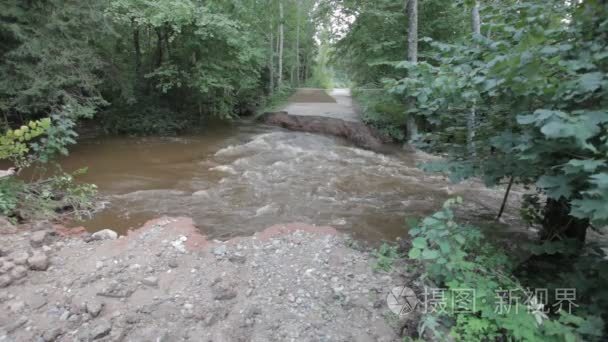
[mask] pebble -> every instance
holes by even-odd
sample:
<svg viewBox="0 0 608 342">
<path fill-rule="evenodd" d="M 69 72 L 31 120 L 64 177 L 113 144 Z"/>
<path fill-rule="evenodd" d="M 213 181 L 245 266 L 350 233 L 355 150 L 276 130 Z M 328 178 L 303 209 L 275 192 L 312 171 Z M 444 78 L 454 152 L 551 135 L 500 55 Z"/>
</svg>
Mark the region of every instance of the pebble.
<svg viewBox="0 0 608 342">
<path fill-rule="evenodd" d="M 30 245 L 35 248 L 37 248 L 41 247 L 47 243 L 49 241 L 50 237 L 50 232 L 47 230 L 40 230 L 32 233 L 30 237 Z"/>
<path fill-rule="evenodd" d="M 96 301 L 91 301 L 86 303 L 86 312 L 90 314 L 93 317 L 97 317 L 101 312 L 103 308 L 104 304 L 100 302 Z"/>
<path fill-rule="evenodd" d="M 90 338 L 93 340 L 99 339 L 104 337 L 110 334 L 112 327 L 109 321 L 108 321 L 104 319 L 100 319 L 97 323 L 95 327 L 94 326 L 90 333 Z"/>
<path fill-rule="evenodd" d="M 29 254 L 26 252 L 15 252 L 10 255 L 10 257 L 15 265 L 23 265 L 27 264 L 27 259 L 29 258 Z"/>
<path fill-rule="evenodd" d="M 10 272 L 11 276 L 14 280 L 18 280 L 24 278 L 27 274 L 27 269 L 23 266 L 17 266 Z"/>
<path fill-rule="evenodd" d="M 159 279 L 157 277 L 151 276 L 143 279 L 142 278 L 142 283 L 147 286 L 154 287 L 158 286 Z"/>
<path fill-rule="evenodd" d="M 118 233 L 112 230 L 108 229 L 104 229 L 104 230 L 99 231 L 92 234 L 91 237 L 94 240 L 116 240 L 118 237 Z"/>
<path fill-rule="evenodd" d="M 25 306 L 25 303 L 22 301 L 14 301 L 10 303 L 9 302 L 7 309 L 13 312 L 19 312 L 23 310 Z"/>
<path fill-rule="evenodd" d="M 49 266 L 49 262 L 48 258 L 45 254 L 38 252 L 39 253 L 34 253 L 34 255 L 27 259 L 30 269 L 39 271 L 43 271 L 47 270 Z"/>
<path fill-rule="evenodd" d="M 214 248 L 213 250 L 213 254 L 217 256 L 223 256 L 227 253 L 227 249 L 226 245 L 221 245 L 219 246 Z"/>
<path fill-rule="evenodd" d="M 61 328 L 57 327 L 45 331 L 42 336 L 42 339 L 46 342 L 48 342 L 55 341 L 59 336 L 63 334 L 63 330 Z"/>
<path fill-rule="evenodd" d="M 68 320 L 70 315 L 70 311 L 66 310 L 65 310 L 60 317 L 61 322 L 62 321 L 66 321 Z"/>
<path fill-rule="evenodd" d="M 13 269 L 15 266 L 15 264 L 11 262 L 7 261 L 5 261 L 0 268 L 0 274 L 6 273 Z"/>
</svg>

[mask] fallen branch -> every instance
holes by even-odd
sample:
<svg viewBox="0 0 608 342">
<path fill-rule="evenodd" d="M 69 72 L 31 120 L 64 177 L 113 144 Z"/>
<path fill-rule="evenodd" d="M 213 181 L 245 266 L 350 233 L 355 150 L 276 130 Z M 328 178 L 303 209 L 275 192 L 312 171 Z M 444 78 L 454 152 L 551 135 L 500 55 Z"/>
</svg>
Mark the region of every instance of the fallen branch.
<svg viewBox="0 0 608 342">
<path fill-rule="evenodd" d="M 499 221 L 505 209 L 508 198 L 514 181 L 514 177 L 512 176 L 509 181 L 503 200 L 501 206 L 500 210 L 496 218 L 496 221 Z"/>
</svg>

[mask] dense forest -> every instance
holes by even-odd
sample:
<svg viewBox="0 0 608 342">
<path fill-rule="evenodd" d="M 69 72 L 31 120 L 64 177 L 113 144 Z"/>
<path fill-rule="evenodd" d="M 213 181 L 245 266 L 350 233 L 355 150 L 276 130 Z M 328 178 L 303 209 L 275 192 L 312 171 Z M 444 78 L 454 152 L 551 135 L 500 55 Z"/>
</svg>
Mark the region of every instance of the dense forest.
<svg viewBox="0 0 608 342">
<path fill-rule="evenodd" d="M 51 161 L 76 142 L 78 124 L 87 123 L 108 134 L 174 134 L 205 125 L 211 119 L 230 120 L 255 113 L 287 96 L 292 88 L 308 86 L 328 88 L 335 84 L 350 87 L 361 108 L 363 121 L 392 139 L 444 157 L 441 161 L 420 165 L 425 171 L 446 173 L 454 182 L 477 177 L 488 186 L 505 188 L 505 201 L 514 186 L 527 190 L 520 210 L 522 222 L 538 230 L 538 238 L 518 246 L 527 257 L 523 262 L 484 237 L 483 230 L 456 221 L 453 207 L 462 202 L 459 198 L 448 201 L 440 212 L 410 225 L 407 256 L 421 276 L 421 283 L 451 290 L 477 288 L 474 312 L 430 312 L 420 319 L 416 337 L 439 341 L 449 337 L 461 341 L 566 341 L 601 340 L 605 335 L 608 316 L 608 264 L 602 244 L 608 219 L 608 3 L 604 0 L 502 0 L 209 0 L 113 0 L 92 2 L 69 0 L 3 0 L 0 4 L 0 130 L 0 158 L 11 161 L 9 172 Z M 69 208 L 77 213 L 93 206 L 94 185 L 72 183 L 74 175 L 62 174 L 30 183 L 4 177 L 0 181 L 0 213 L 18 220 L 34 219 L 39 208 Z M 504 290 L 501 300 L 520 303 L 527 309 L 498 314 L 492 301 Z M 561 311 L 564 298 L 551 295 L 562 288 L 576 288 L 576 308 Z M 398 251 L 388 246 L 382 255 L 396 259 Z M 529 289 L 550 289 L 548 299 Z"/>
<path fill-rule="evenodd" d="M 48 1 L 2 1 L 0 31 L 1 36 L 2 80 L 0 95 L 5 126 L 14 126 L 51 115 L 66 121 L 95 117 L 106 131 L 113 133 L 174 133 L 205 118 L 212 116 L 226 119 L 255 110 L 267 96 L 286 87 L 301 85 L 309 82 L 317 49 L 313 36 L 316 29 L 311 16 L 312 1 L 115 1 L 91 2 L 52 0 Z"/>
</svg>

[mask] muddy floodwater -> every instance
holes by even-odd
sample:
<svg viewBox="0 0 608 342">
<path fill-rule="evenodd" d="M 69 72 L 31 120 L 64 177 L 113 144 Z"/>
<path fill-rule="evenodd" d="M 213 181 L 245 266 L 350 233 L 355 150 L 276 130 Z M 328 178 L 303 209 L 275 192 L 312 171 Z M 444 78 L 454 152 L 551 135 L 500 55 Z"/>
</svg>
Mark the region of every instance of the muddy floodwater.
<svg viewBox="0 0 608 342">
<path fill-rule="evenodd" d="M 124 137 L 107 137 L 83 139 L 62 162 L 65 171 L 87 166 L 90 170 L 81 179 L 98 185 L 101 194 L 107 202 L 106 207 L 89 220 L 71 223 L 84 226 L 91 231 L 108 228 L 121 232 L 141 226 L 145 221 L 163 215 L 192 217 L 202 233 L 219 239 L 252 234 L 274 224 L 296 222 L 331 226 L 351 233 L 359 238 L 375 241 L 403 236 L 407 230 L 406 219 L 420 217 L 436 210 L 453 192 L 444 177 L 426 174 L 415 167 L 420 160 L 419 155 L 398 150 L 388 156 L 356 148 L 341 139 L 306 133 L 289 132 L 264 126 L 248 124 L 237 124 L 212 129 L 196 135 L 165 138 L 157 137 L 136 138 Z M 461 192 L 473 212 L 491 215 L 499 205 L 501 192 L 485 189 L 486 197 L 481 195 L 469 184 Z"/>
</svg>

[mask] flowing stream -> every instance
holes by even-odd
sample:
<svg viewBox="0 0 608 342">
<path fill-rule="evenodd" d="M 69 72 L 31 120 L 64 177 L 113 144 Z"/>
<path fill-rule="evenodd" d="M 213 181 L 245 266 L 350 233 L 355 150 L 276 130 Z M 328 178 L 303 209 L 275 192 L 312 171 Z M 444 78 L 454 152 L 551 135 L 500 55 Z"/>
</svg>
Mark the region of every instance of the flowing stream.
<svg viewBox="0 0 608 342">
<path fill-rule="evenodd" d="M 454 191 L 443 177 L 426 174 L 415 166 L 424 157 L 397 149 L 393 154 L 384 155 L 356 148 L 341 139 L 306 133 L 289 132 L 265 126 L 243 123 L 211 129 L 201 134 L 171 138 L 149 137 L 145 138 L 111 137 L 83 139 L 62 163 L 64 169 L 71 171 L 86 166 L 90 171 L 80 179 L 97 184 L 108 205 L 91 219 L 73 224 L 85 226 L 90 231 L 108 228 L 121 232 L 141 226 L 147 220 L 164 215 L 191 217 L 202 232 L 213 238 L 227 238 L 239 235 L 248 235 L 278 223 L 301 222 L 319 225 L 329 225 L 369 241 L 376 241 L 403 236 L 407 230 L 406 219 L 420 217 L 433 212 L 455 191 L 466 198 L 471 213 L 487 218 L 496 213 L 503 193 L 472 183 Z"/>
</svg>

